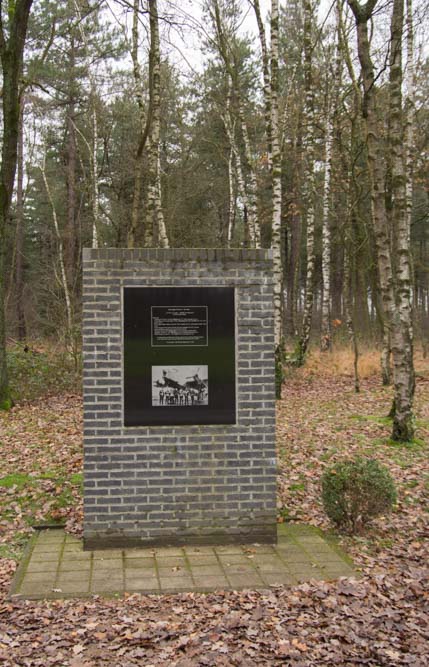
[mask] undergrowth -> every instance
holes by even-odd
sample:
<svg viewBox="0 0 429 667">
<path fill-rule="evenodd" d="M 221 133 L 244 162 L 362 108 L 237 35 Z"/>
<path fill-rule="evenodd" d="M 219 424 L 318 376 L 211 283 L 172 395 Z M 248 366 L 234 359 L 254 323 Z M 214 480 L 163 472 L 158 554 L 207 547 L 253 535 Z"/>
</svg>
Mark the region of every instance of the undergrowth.
<svg viewBox="0 0 429 667">
<path fill-rule="evenodd" d="M 8 347 L 7 358 L 11 396 L 14 402 L 25 400 L 33 400 L 52 393 L 60 394 L 69 391 L 79 390 L 80 384 L 80 368 L 76 369 L 75 360 L 67 353 L 56 348 L 46 346 L 42 348 L 29 345 L 24 346 L 15 344 Z"/>
</svg>

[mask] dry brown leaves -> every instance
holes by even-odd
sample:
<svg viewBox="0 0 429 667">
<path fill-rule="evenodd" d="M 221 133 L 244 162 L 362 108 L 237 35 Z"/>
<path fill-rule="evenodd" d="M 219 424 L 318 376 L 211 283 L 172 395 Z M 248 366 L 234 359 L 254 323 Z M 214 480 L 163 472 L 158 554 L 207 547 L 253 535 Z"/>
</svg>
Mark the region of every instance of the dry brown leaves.
<svg viewBox="0 0 429 667">
<path fill-rule="evenodd" d="M 330 583 L 312 582 L 292 588 L 277 588 L 267 592 L 220 592 L 208 595 L 188 594 L 161 597 L 132 595 L 124 598 L 34 602 L 10 602 L 5 598 L 16 563 L 3 558 L 0 571 L 0 659 L 6 666 L 51 666 L 92 667 L 107 665 L 122 667 L 167 665 L 172 667 L 282 665 L 301 667 L 323 665 L 424 666 L 429 655 L 427 501 L 429 483 L 427 447 L 419 445 L 406 449 L 388 443 L 389 426 L 376 418 L 387 414 L 391 393 L 380 388 L 377 377 L 365 381 L 361 395 L 354 395 L 349 378 L 316 377 L 297 372 L 289 378 L 278 413 L 278 437 L 281 460 L 279 503 L 302 519 L 327 528 L 319 500 L 319 479 L 324 465 L 353 452 L 371 454 L 388 466 L 398 486 L 400 500 L 396 513 L 379 521 L 366 536 L 345 541 L 363 575 L 360 580 L 344 579 Z M 74 396 L 20 406 L 3 418 L 2 437 L 5 446 L 3 472 L 22 470 L 30 474 L 46 466 L 51 469 L 55 460 L 69 475 L 81 469 L 80 399 Z M 421 420 L 418 437 L 428 440 L 429 383 L 420 381 L 417 388 L 417 417 Z M 75 529 L 80 527 L 80 509 L 66 508 Z M 2 539 L 12 539 L 12 531 L 7 527 Z"/>
</svg>

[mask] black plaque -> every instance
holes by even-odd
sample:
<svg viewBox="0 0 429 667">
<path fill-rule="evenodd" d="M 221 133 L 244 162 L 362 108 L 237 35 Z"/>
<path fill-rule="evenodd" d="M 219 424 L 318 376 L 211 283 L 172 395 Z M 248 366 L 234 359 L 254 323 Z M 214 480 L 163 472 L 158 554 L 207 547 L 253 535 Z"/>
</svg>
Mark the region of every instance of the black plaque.
<svg viewBox="0 0 429 667">
<path fill-rule="evenodd" d="M 153 288 L 124 288 L 124 426 L 199 424 L 230 424 L 236 422 L 235 395 L 235 322 L 234 289 L 213 287 Z"/>
</svg>

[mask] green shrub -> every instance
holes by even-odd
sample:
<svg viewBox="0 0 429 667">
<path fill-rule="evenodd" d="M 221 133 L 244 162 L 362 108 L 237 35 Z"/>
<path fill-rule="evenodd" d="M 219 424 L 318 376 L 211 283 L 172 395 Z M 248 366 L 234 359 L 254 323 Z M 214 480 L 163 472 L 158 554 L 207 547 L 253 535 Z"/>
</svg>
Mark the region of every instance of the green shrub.
<svg viewBox="0 0 429 667">
<path fill-rule="evenodd" d="M 18 345 L 8 347 L 7 358 L 11 396 L 15 402 L 23 399 L 32 400 L 50 393 L 57 393 L 77 390 L 80 385 L 80 374 L 75 368 L 74 361 L 68 353 L 51 350 L 36 350 Z"/>
<path fill-rule="evenodd" d="M 325 511 L 329 518 L 339 529 L 349 533 L 359 533 L 367 523 L 378 516 L 391 511 L 393 505 L 396 501 L 396 489 L 392 478 L 388 470 L 376 460 L 357 458 L 353 460 L 340 462 L 325 471 L 322 477 L 322 498 Z"/>
</svg>

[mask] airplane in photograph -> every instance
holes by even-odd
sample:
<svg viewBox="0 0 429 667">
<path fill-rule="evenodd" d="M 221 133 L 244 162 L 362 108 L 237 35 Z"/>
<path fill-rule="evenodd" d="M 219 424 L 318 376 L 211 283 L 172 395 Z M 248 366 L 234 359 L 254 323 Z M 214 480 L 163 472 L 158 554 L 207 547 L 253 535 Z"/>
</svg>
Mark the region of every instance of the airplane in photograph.
<svg viewBox="0 0 429 667">
<path fill-rule="evenodd" d="M 198 372 L 192 376 L 186 378 L 186 382 L 183 384 L 181 384 L 167 375 L 169 374 L 164 370 L 162 373 L 162 381 L 158 380 L 155 381 L 154 386 L 161 387 L 169 387 L 173 389 L 182 390 L 186 389 L 194 391 L 200 394 L 207 390 L 207 380 L 203 380 L 199 377 Z"/>
</svg>

